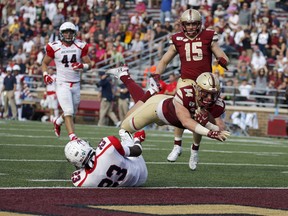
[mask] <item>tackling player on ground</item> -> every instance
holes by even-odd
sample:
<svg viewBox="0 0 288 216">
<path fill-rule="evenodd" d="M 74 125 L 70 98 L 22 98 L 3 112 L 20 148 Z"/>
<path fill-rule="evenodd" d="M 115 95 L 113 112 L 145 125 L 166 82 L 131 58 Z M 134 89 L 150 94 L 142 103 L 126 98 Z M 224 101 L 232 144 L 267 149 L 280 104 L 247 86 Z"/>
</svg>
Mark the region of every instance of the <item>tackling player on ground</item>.
<svg viewBox="0 0 288 216">
<path fill-rule="evenodd" d="M 88 46 L 86 42 L 76 39 L 76 28 L 74 24 L 70 22 L 66 22 L 61 25 L 59 30 L 60 34 L 60 40 L 48 43 L 46 46 L 46 54 L 43 60 L 42 65 L 43 76 L 45 84 L 51 84 L 55 80 L 48 74 L 47 70 L 50 63 L 54 60 L 56 65 L 56 92 L 59 103 L 64 113 L 54 121 L 54 129 L 56 136 L 60 137 L 60 131 L 62 123 L 65 122 L 65 124 L 70 140 L 78 139 L 74 131 L 73 115 L 77 112 L 78 106 L 80 102 L 80 75 L 81 71 L 89 69 L 91 66 L 91 62 L 88 53 Z"/>
<path fill-rule="evenodd" d="M 93 149 L 87 141 L 81 140 L 79 139 L 71 141 L 66 145 L 64 150 L 67 160 L 78 169 L 72 174 L 71 179 L 73 184 L 78 187 L 126 187 L 141 186 L 146 182 L 148 174 L 147 168 L 144 160 L 142 156 L 142 148 L 141 144 L 145 139 L 145 131 L 140 131 L 134 134 L 134 139 L 130 133 L 124 130 L 120 130 L 119 133 L 121 140 L 113 136 L 104 137 L 99 143 L 97 148 Z"/>
</svg>

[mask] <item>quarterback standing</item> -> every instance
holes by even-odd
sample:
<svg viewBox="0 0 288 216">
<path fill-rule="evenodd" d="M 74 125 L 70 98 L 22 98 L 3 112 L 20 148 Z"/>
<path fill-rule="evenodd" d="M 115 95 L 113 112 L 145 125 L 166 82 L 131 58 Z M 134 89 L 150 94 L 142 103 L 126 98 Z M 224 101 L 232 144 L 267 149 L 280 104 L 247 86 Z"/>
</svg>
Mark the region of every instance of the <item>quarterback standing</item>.
<svg viewBox="0 0 288 216">
<path fill-rule="evenodd" d="M 60 105 L 64 113 L 54 121 L 54 129 L 56 136 L 60 137 L 60 131 L 62 123 L 65 122 L 65 124 L 70 140 L 78 139 L 74 131 L 73 115 L 77 112 L 78 106 L 80 102 L 80 76 L 81 71 L 89 69 L 91 66 L 91 62 L 88 56 L 88 45 L 83 41 L 76 39 L 76 28 L 74 24 L 70 22 L 65 22 L 60 26 L 59 33 L 60 40 L 48 43 L 46 46 L 46 54 L 43 60 L 42 65 L 43 76 L 45 84 L 50 84 L 54 82 L 54 79 L 47 73 L 48 66 L 53 59 L 56 65 L 56 94 Z"/>
<path fill-rule="evenodd" d="M 218 39 L 217 33 L 211 29 L 202 29 L 202 18 L 200 13 L 194 9 L 189 9 L 184 11 L 180 18 L 182 29 L 183 30 L 172 35 L 170 39 L 170 45 L 167 51 L 157 65 L 156 71 L 154 78 L 156 81 L 160 79 L 160 75 L 164 72 L 167 66 L 178 53 L 181 63 L 181 76 L 178 81 L 177 89 L 195 82 L 198 76 L 205 72 L 209 72 L 212 71 L 212 56 L 214 55 L 221 66 L 227 69 L 229 59 L 217 43 Z M 183 129 L 175 128 L 174 135 L 174 147 L 171 153 L 168 155 L 167 160 L 173 162 L 177 160 L 177 157 L 182 153 L 182 141 Z M 196 133 L 193 133 L 193 142 L 191 149 L 191 156 L 189 162 L 190 169 L 195 170 L 198 162 L 198 151 L 202 136 Z M 226 127 L 220 117 L 215 118 L 217 126 L 219 126 L 222 130 Z"/>
<path fill-rule="evenodd" d="M 102 138 L 96 149 L 93 149 L 87 141 L 79 139 L 71 141 L 65 146 L 64 152 L 67 160 L 76 167 L 77 170 L 72 173 L 71 180 L 74 186 L 81 187 L 130 187 L 143 185 L 146 182 L 148 174 L 147 168 L 144 160 L 142 156 L 142 148 L 141 144 L 145 139 L 145 131 L 140 131 L 134 134 L 134 139 L 130 133 L 124 130 L 120 130 L 119 133 L 121 140 L 114 136 L 110 136 Z"/>
</svg>

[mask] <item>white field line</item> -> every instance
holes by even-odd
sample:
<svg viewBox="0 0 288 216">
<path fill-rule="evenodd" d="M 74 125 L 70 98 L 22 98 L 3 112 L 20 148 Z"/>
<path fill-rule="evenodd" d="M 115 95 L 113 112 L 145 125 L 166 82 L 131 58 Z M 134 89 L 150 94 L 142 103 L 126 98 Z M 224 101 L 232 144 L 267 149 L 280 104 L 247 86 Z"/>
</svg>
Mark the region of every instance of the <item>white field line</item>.
<svg viewBox="0 0 288 216">
<path fill-rule="evenodd" d="M 28 179 L 28 181 L 35 182 L 69 182 L 72 180 L 64 179 Z"/>
<path fill-rule="evenodd" d="M 207 163 L 201 162 L 198 164 L 204 165 L 223 166 L 239 166 L 264 167 L 283 167 L 288 168 L 288 165 L 280 164 L 258 164 L 232 163 Z M 0 162 L 43 162 L 48 163 L 46 162 L 56 163 L 54 162 L 61 163 L 67 163 L 67 160 L 42 160 L 24 159 L 0 159 Z M 169 165 L 173 164 L 178 165 L 187 165 L 187 162 L 173 162 L 175 163 L 167 162 L 146 162 L 146 164 L 157 165 L 161 164 L 162 165 Z"/>
<path fill-rule="evenodd" d="M 168 187 L 125 187 L 113 187 L 97 188 L 97 190 L 152 190 L 150 189 L 157 190 L 176 189 L 184 189 L 182 190 L 189 189 L 218 189 L 229 190 L 234 189 L 249 190 L 253 189 L 254 190 L 288 190 L 288 187 L 183 187 L 175 186 L 172 186 Z M 0 187 L 0 190 L 20 190 L 18 189 L 25 190 L 44 189 L 53 190 L 57 189 L 80 190 L 90 190 L 91 192 L 91 188 L 86 188 L 76 187 L 70 186 L 72 187 Z"/>
<path fill-rule="evenodd" d="M 275 143 L 273 140 L 273 143 L 267 141 L 261 140 L 256 141 L 256 140 L 250 141 L 252 140 L 236 140 L 238 139 L 233 140 L 229 139 L 227 142 L 223 143 L 217 141 L 213 141 L 206 139 L 206 142 L 203 142 L 203 144 L 208 145 L 219 145 L 248 146 L 253 146 L 258 147 L 256 146 L 275 147 L 288 148 L 288 145 L 283 143 Z M 34 139 L 45 138 L 55 138 L 57 137 L 53 135 L 49 136 L 45 136 L 29 135 L 19 135 L 7 133 L 0 133 L 1 138 L 2 137 L 7 137 L 30 138 Z M 98 137 L 94 135 L 94 137 L 88 137 L 90 138 L 82 137 L 83 139 L 92 140 L 99 140 L 103 137 L 98 136 Z M 150 139 L 149 140 L 145 142 L 162 143 L 167 143 L 167 141 Z M 54 140 L 57 142 L 57 140 L 67 140 L 66 136 L 63 136 Z M 172 148 L 173 139 L 171 139 L 171 146 Z"/>
</svg>

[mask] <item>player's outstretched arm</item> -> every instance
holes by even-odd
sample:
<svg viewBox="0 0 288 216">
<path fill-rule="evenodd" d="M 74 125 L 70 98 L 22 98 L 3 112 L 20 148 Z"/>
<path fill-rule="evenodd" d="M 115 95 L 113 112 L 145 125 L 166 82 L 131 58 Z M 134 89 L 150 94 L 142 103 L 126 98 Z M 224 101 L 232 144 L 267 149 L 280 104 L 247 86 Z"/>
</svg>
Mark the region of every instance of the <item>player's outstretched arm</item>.
<svg viewBox="0 0 288 216">
<path fill-rule="evenodd" d="M 176 114 L 178 118 L 181 122 L 184 127 L 191 131 L 201 135 L 204 136 L 210 137 L 210 138 L 218 140 L 223 142 L 224 141 L 227 139 L 230 134 L 230 132 L 226 131 L 218 131 L 210 130 L 197 122 L 193 119 L 191 117 L 190 113 L 184 106 L 179 103 L 175 101 L 175 106 Z"/>
</svg>

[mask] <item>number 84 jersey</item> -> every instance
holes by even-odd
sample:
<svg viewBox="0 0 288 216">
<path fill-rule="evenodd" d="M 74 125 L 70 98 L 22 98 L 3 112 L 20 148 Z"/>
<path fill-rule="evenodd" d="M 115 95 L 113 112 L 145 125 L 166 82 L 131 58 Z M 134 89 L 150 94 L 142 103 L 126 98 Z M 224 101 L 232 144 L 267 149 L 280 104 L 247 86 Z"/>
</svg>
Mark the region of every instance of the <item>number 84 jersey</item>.
<svg viewBox="0 0 288 216">
<path fill-rule="evenodd" d="M 113 136 L 109 136 L 102 139 L 99 144 L 96 150 L 96 154 L 90 159 L 93 164 L 91 169 L 83 168 L 76 171 L 72 174 L 71 179 L 74 185 L 78 187 L 118 187 L 116 186 L 125 187 L 140 186 L 146 182 L 148 174 L 146 165 L 144 160 L 142 156 L 136 157 L 124 157 L 124 150 L 121 143 L 117 138 Z"/>
</svg>

